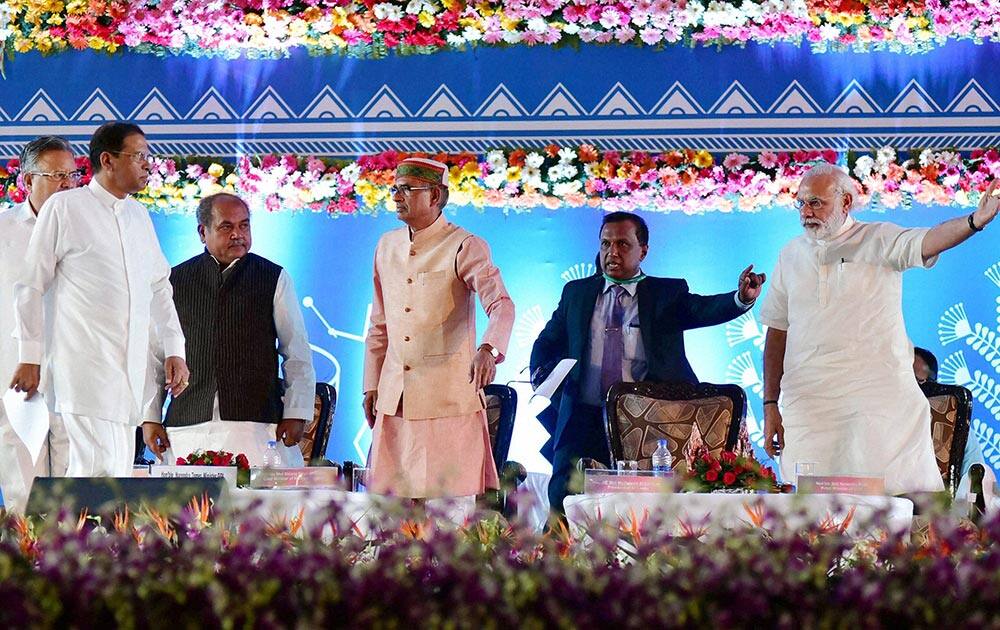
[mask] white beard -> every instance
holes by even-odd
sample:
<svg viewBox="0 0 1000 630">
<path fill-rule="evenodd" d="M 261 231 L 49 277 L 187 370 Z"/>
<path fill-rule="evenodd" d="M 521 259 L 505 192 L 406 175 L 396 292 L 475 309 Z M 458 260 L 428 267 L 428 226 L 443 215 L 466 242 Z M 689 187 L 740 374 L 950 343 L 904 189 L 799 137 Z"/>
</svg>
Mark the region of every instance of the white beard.
<svg viewBox="0 0 1000 630">
<path fill-rule="evenodd" d="M 811 238 L 818 240 L 827 240 L 833 237 L 842 226 L 846 219 L 846 215 L 838 212 L 833 214 L 825 221 L 817 225 L 807 225 L 803 220 L 802 225 L 807 235 Z"/>
</svg>

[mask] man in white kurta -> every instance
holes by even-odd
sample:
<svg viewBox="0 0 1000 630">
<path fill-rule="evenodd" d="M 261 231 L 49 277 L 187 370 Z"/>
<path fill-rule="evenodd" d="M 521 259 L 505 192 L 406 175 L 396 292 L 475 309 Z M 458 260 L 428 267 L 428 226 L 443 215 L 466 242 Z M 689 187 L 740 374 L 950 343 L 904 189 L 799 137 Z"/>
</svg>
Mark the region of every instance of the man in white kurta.
<svg viewBox="0 0 1000 630">
<path fill-rule="evenodd" d="M 17 284 L 16 309 L 20 362 L 14 381 L 17 389 L 33 390 L 25 374 L 43 361 L 47 366 L 44 394 L 51 408 L 62 415 L 69 440 L 67 477 L 131 476 L 135 430 L 141 416 L 142 397 L 146 389 L 150 326 L 157 330 L 168 357 L 168 372 L 187 381 L 183 336 L 173 303 L 168 264 L 162 253 L 147 210 L 128 195 L 142 189 L 148 176 L 148 147 L 138 127 L 111 122 L 99 128 L 91 142 L 91 161 L 100 160 L 100 169 L 87 186 L 53 195 L 43 208 L 26 252 L 26 272 Z M 43 297 L 50 292 L 53 308 L 48 339 L 41 323 Z"/>
<path fill-rule="evenodd" d="M 784 480 L 794 479 L 795 463 L 814 463 L 819 474 L 850 474 L 884 476 L 886 491 L 891 494 L 943 490 L 943 483 L 935 463 L 930 428 L 930 407 L 912 375 L 913 351 L 905 330 L 902 309 L 902 271 L 914 267 L 932 267 L 939 253 L 970 236 L 994 217 L 997 205 L 980 214 L 970 230 L 966 216 L 934 228 L 904 228 L 888 223 L 863 223 L 848 215 L 855 189 L 848 175 L 817 167 L 803 178 L 798 194 L 805 233 L 795 238 L 782 250 L 759 316 L 769 328 L 765 348 L 765 447 L 773 454 L 782 447 L 780 464 Z"/>
<path fill-rule="evenodd" d="M 12 334 L 15 328 L 14 307 L 14 283 L 25 270 L 25 254 L 36 220 L 36 209 L 40 209 L 53 193 L 78 186 L 79 176 L 70 146 L 63 138 L 45 136 L 30 142 L 21 153 L 22 182 L 28 193 L 26 201 L 0 214 L 0 373 L 5 376 L 13 373 L 18 363 L 18 345 Z M 23 511 L 34 478 L 38 476 L 62 476 L 66 467 L 66 438 L 59 415 L 51 413 L 49 437 L 35 462 L 9 422 L 4 405 L 0 400 L 0 487 L 5 508 L 17 512 Z"/>
</svg>

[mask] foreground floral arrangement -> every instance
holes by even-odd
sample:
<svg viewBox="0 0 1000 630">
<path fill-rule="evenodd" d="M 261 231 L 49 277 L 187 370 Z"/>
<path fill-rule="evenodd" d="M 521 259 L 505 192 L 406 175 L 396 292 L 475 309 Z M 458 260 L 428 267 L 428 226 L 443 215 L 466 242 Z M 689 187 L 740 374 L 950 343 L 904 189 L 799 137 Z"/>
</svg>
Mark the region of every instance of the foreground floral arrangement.
<svg viewBox="0 0 1000 630">
<path fill-rule="evenodd" d="M 296 0 L 217 2 L 206 0 L 72 0 L 10 0 L 0 5 L 0 46 L 19 53 L 36 50 L 46 53 L 74 49 L 93 49 L 114 52 L 124 48 L 157 54 L 279 56 L 301 47 L 316 55 L 336 53 L 379 58 L 394 50 L 403 54 L 426 53 L 475 45 L 576 45 L 581 43 L 662 45 L 673 44 L 718 46 L 753 42 L 807 44 L 815 51 L 885 49 L 910 52 L 926 51 L 951 39 L 994 40 L 998 37 L 1000 6 L 969 0 L 770 0 L 762 2 L 663 0 L 485 0 L 477 3 L 460 0 L 401 0 L 392 2 L 337 0 Z"/>
<path fill-rule="evenodd" d="M 752 453 L 748 456 L 741 456 L 731 451 L 723 451 L 718 458 L 714 456 L 704 447 L 692 459 L 688 464 L 688 480 L 692 482 L 696 491 L 707 492 L 722 490 L 755 490 L 771 492 L 779 491 L 776 476 L 771 467 L 763 466 L 753 457 Z"/>
<path fill-rule="evenodd" d="M 286 519 L 256 516 L 254 508 L 237 515 L 218 513 L 205 501 L 196 501 L 174 516 L 150 510 L 101 516 L 69 514 L 43 521 L 0 516 L 0 626 L 5 627 L 69 627 L 83 623 L 91 627 L 394 627 L 696 627 L 996 627 L 1000 621 L 995 595 L 1000 573 L 1000 520 L 994 519 L 979 527 L 938 518 L 909 537 L 884 532 L 859 541 L 844 536 L 844 524 L 830 521 L 794 532 L 765 513 L 756 513 L 745 529 L 711 533 L 693 527 L 681 532 L 665 531 L 645 516 L 623 518 L 618 525 L 590 528 L 587 542 L 562 527 L 543 537 L 493 515 L 461 526 L 440 526 L 420 510 L 385 509 L 378 533 L 363 538 L 334 503 L 326 515 L 305 522 L 301 513 Z"/>
<path fill-rule="evenodd" d="M 791 207 L 802 171 L 819 161 L 845 163 L 862 186 L 858 201 L 878 209 L 894 209 L 914 203 L 939 206 L 974 207 L 989 181 L 1000 173 L 1000 150 L 976 151 L 966 156 L 955 152 L 926 150 L 902 156 L 889 146 L 869 154 L 839 154 L 833 151 L 762 152 L 754 155 L 735 153 L 718 157 L 706 151 L 682 150 L 657 153 L 602 151 L 590 145 L 570 147 L 551 146 L 541 149 L 493 150 L 484 155 L 456 154 L 430 156 L 450 164 L 450 202 L 459 206 L 496 207 L 515 212 L 546 209 L 598 207 L 608 210 L 640 210 L 650 212 L 755 212 L 772 206 Z M 412 154 L 387 152 L 347 162 L 293 155 L 242 156 L 234 163 L 218 163 L 198 157 L 157 158 L 147 189 L 138 195 L 139 200 L 164 213 L 193 213 L 201 197 L 223 190 L 242 195 L 258 210 L 323 212 L 333 215 L 374 214 L 394 207 L 389 190 L 397 162 Z M 18 184 L 19 163 L 15 159 L 0 167 L 0 206 L 23 201 L 25 194 Z M 90 170 L 86 158 L 77 161 L 89 182 Z"/>
</svg>

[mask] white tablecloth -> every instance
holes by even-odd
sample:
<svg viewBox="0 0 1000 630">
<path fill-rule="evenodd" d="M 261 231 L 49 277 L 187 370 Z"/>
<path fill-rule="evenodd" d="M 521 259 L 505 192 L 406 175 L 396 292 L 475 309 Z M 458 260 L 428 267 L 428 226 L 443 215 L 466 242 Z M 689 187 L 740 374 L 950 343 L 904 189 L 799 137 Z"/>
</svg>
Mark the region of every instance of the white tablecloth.
<svg viewBox="0 0 1000 630">
<path fill-rule="evenodd" d="M 237 488 L 229 491 L 229 507 L 238 512 L 255 508 L 258 515 L 272 522 L 288 522 L 302 514 L 304 530 L 318 526 L 332 514 L 328 507 L 335 501 L 338 507 L 335 523 L 340 533 L 355 529 L 359 534 L 367 537 L 379 529 L 383 521 L 384 507 L 391 511 L 398 500 L 383 496 L 330 489 L 257 489 Z M 428 501 L 428 509 L 438 511 L 442 522 L 462 525 L 475 506 L 474 500 L 453 499 Z M 332 523 L 323 534 L 331 534 Z"/>
<path fill-rule="evenodd" d="M 855 537 L 876 533 L 867 529 L 874 514 L 885 510 L 890 530 L 908 532 L 911 526 L 914 506 L 910 499 L 882 496 L 831 495 L 663 493 L 612 494 L 568 496 L 564 502 L 567 518 L 572 528 L 580 534 L 599 520 L 617 525 L 622 518 L 628 523 L 633 517 L 672 528 L 673 533 L 680 533 L 686 528 L 751 528 L 753 519 L 748 510 L 763 510 L 768 514 L 783 516 L 790 527 L 802 528 L 819 523 L 841 524 L 853 509 L 853 515 L 846 531 Z"/>
</svg>

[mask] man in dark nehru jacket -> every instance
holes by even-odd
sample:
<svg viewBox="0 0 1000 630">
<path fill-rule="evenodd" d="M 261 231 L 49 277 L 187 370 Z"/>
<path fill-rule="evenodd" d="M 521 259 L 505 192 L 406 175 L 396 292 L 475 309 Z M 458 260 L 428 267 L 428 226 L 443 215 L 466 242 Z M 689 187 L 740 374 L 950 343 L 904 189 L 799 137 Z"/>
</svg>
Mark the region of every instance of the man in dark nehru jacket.
<svg viewBox="0 0 1000 630">
<path fill-rule="evenodd" d="M 298 447 L 306 420 L 314 413 L 315 378 L 311 352 L 298 301 L 289 276 L 279 265 L 249 252 L 251 239 L 249 207 L 239 196 L 219 192 L 203 199 L 198 206 L 198 231 L 206 251 L 173 268 L 171 275 L 175 302 L 189 353 L 190 384 L 183 396 L 172 398 L 161 426 L 162 395 L 150 392 L 143 427 L 145 443 L 159 456 L 169 447 L 181 458 L 197 450 L 220 450 L 246 454 L 251 465 L 262 465 L 269 441 L 274 441 L 285 466 L 300 466 L 304 462 Z M 283 379 L 279 378 L 279 354 L 282 358 Z"/>
</svg>

